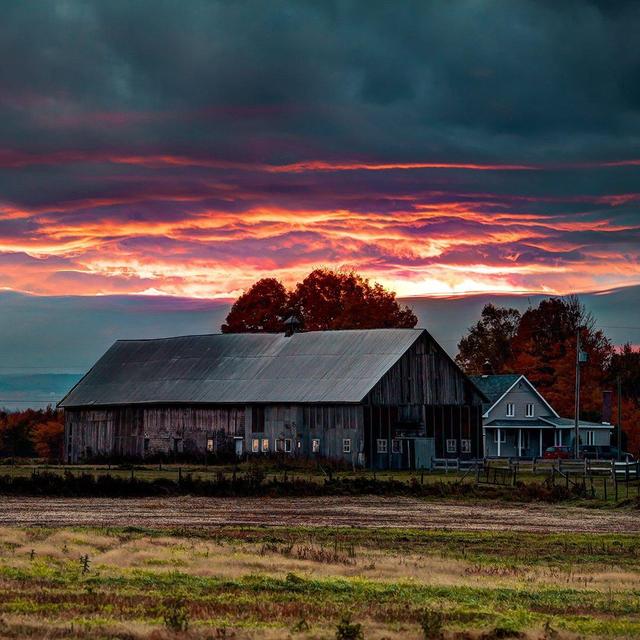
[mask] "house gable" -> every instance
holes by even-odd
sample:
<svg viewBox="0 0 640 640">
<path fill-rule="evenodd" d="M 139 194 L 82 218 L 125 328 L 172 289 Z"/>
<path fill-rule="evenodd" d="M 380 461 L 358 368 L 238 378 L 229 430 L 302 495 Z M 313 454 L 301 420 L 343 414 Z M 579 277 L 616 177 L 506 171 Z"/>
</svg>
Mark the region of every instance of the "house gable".
<svg viewBox="0 0 640 640">
<path fill-rule="evenodd" d="M 484 419 L 495 419 L 510 418 L 519 419 L 552 415 L 558 417 L 557 413 L 524 375 L 520 375 L 504 392 L 501 396 L 496 399 L 485 409 Z M 528 404 L 534 404 L 533 416 L 526 416 L 526 408 Z M 508 407 L 509 403 L 513 405 L 514 409 L 513 415 L 509 415 Z"/>
</svg>

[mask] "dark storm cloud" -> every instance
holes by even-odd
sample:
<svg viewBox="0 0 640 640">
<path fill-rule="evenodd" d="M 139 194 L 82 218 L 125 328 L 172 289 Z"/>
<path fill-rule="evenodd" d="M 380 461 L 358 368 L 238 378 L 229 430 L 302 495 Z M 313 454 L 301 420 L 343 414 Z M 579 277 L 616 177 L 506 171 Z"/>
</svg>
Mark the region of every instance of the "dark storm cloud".
<svg viewBox="0 0 640 640">
<path fill-rule="evenodd" d="M 563 149 L 563 158 L 618 159 L 638 152 L 640 121 L 640 48 L 634 45 L 640 23 L 640 4 L 620 2 L 614 11 L 592 2 L 371 2 L 173 2 L 159 1 L 111 2 L 3 3 L 0 56 L 15 63 L 0 66 L 3 114 L 1 135 L 5 146 L 29 150 L 56 149 L 181 150 L 197 154 L 278 161 L 291 158 L 344 157 L 346 149 L 356 157 L 464 159 L 508 158 L 550 160 L 546 154 Z"/>
</svg>

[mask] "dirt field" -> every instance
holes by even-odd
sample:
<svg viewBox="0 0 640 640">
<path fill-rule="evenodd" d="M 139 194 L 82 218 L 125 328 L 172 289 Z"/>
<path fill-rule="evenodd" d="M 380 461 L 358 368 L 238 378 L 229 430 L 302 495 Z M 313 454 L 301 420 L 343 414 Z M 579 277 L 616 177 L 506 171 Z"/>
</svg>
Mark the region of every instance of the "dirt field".
<svg viewBox="0 0 640 640">
<path fill-rule="evenodd" d="M 155 528 L 195 527 L 202 528 L 224 525 L 397 527 L 433 529 L 556 532 L 592 532 L 597 533 L 640 532 L 640 514 L 633 512 L 532 504 L 520 505 L 485 504 L 479 505 L 449 502 L 430 502 L 409 498 L 361 497 L 303 498 L 188 498 L 92 499 L 1 497 L 0 502 L 0 525 L 33 526 L 137 526 Z"/>
</svg>

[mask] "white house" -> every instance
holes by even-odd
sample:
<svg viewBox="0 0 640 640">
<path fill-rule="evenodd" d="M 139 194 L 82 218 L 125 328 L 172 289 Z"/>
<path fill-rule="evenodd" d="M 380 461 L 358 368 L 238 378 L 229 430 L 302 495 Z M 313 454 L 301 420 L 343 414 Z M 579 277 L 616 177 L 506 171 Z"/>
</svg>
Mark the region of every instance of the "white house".
<svg viewBox="0 0 640 640">
<path fill-rule="evenodd" d="M 558 445 L 574 446 L 574 419 L 561 417 L 536 389 L 524 375 L 517 374 L 473 376 L 471 379 L 490 401 L 483 406 L 483 421 L 484 451 L 486 457 L 519 457 L 526 458 L 541 457 L 547 447 Z M 610 445 L 611 425 L 580 420 L 579 427 L 581 445 Z"/>
</svg>

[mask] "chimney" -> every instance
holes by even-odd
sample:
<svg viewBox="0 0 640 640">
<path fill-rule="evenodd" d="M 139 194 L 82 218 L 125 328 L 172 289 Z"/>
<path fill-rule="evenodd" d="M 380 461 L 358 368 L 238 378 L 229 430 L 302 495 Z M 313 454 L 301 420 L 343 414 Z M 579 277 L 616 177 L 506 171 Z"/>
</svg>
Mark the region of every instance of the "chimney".
<svg viewBox="0 0 640 640">
<path fill-rule="evenodd" d="M 291 337 L 298 329 L 301 323 L 299 319 L 295 316 L 291 314 L 284 322 L 285 330 L 285 334 L 284 332 L 285 337 Z"/>
<path fill-rule="evenodd" d="M 489 360 L 486 360 L 483 365 L 483 374 L 484 376 L 488 376 L 493 374 L 493 368 Z"/>
</svg>

